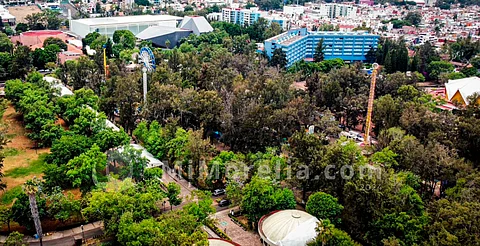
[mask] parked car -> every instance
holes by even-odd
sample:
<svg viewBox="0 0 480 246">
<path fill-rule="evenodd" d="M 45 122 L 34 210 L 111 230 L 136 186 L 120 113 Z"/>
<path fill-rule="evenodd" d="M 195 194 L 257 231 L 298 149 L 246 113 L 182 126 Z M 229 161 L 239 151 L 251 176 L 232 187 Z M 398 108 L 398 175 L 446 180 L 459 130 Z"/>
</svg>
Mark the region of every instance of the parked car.
<svg viewBox="0 0 480 246">
<path fill-rule="evenodd" d="M 232 203 L 228 200 L 224 200 L 226 199 L 222 200 L 217 204 L 221 207 L 224 207 L 229 205 Z"/>
<path fill-rule="evenodd" d="M 217 189 L 213 191 L 212 195 L 214 196 L 218 196 L 226 194 L 226 190 L 224 189 Z"/>
</svg>

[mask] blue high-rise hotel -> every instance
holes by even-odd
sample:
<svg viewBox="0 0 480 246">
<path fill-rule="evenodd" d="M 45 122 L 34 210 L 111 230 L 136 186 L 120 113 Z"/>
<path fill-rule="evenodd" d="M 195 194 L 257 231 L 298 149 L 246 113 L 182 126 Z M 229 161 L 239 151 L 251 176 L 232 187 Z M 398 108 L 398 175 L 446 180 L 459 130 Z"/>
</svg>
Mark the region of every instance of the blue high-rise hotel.
<svg viewBox="0 0 480 246">
<path fill-rule="evenodd" d="M 264 50 L 269 58 L 275 49 L 281 49 L 286 53 L 287 61 L 287 68 L 296 62 L 303 59 L 308 60 L 312 60 L 319 41 L 323 39 L 325 59 L 340 58 L 347 62 L 362 61 L 366 61 L 366 55 L 371 48 L 377 50 L 379 36 L 365 32 L 349 32 L 327 31 L 309 32 L 306 28 L 302 28 L 288 31 L 264 41 Z"/>
</svg>

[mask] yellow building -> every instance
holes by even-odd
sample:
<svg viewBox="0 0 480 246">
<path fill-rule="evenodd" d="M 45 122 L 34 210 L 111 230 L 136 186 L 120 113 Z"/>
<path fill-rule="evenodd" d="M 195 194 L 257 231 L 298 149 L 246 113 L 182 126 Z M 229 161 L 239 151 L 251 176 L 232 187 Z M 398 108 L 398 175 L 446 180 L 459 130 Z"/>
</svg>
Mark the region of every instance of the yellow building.
<svg viewBox="0 0 480 246">
<path fill-rule="evenodd" d="M 446 100 L 453 103 L 457 103 L 463 105 L 468 105 L 469 103 L 468 97 L 469 97 L 475 93 L 480 93 L 480 78 L 476 77 L 469 77 L 471 78 L 466 78 L 453 80 L 449 80 L 445 85 L 445 90 Z M 479 101 L 478 103 L 480 103 L 480 99 Z"/>
</svg>

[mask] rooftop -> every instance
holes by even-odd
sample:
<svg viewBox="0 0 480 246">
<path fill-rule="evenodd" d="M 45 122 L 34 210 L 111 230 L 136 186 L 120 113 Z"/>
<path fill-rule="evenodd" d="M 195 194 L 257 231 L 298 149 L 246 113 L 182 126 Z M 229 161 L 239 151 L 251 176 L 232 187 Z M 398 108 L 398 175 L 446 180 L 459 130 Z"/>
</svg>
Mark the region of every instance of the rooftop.
<svg viewBox="0 0 480 246">
<path fill-rule="evenodd" d="M 241 246 L 238 244 L 233 242 L 218 238 L 209 238 L 208 241 L 210 246 Z"/>
<path fill-rule="evenodd" d="M 445 84 L 446 92 L 449 102 L 453 98 L 456 93 L 459 92 L 463 99 L 466 104 L 468 105 L 468 97 L 474 94 L 475 93 L 479 93 L 480 91 L 480 78 L 476 77 L 468 77 L 470 78 L 466 78 L 454 80 L 450 80 Z"/>
<path fill-rule="evenodd" d="M 261 237 L 272 245 L 304 245 L 317 236 L 316 228 L 319 221 L 317 218 L 303 211 L 297 210 L 283 210 L 271 213 L 261 218 L 259 225 L 259 233 Z"/>
<path fill-rule="evenodd" d="M 76 22 L 81 23 L 87 25 L 105 25 L 124 24 L 135 23 L 148 22 L 171 21 L 173 20 L 178 21 L 184 19 L 181 17 L 169 15 L 140 15 L 138 16 L 125 16 L 115 17 L 93 18 L 88 18 L 84 19 L 72 20 L 72 22 Z"/>
<path fill-rule="evenodd" d="M 42 36 L 46 35 L 51 36 L 63 34 L 63 32 L 61 31 L 43 30 L 40 30 L 36 31 L 32 31 L 22 32 L 21 35 L 26 36 Z"/>
<path fill-rule="evenodd" d="M 369 33 L 364 31 L 352 32 L 331 31 L 330 31 L 310 31 L 309 30 L 308 35 L 330 35 L 335 36 L 333 35 L 344 36 L 377 36 L 379 35 Z"/>
</svg>

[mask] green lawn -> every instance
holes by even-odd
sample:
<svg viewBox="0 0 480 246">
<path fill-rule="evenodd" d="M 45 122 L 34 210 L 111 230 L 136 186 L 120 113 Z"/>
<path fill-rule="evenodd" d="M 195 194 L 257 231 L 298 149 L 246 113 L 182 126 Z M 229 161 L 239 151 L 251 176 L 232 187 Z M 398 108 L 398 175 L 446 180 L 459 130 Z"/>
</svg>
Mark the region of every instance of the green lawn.
<svg viewBox="0 0 480 246">
<path fill-rule="evenodd" d="M 7 205 L 12 203 L 15 198 L 17 198 L 18 195 L 23 192 L 22 190 L 22 186 L 17 186 L 3 193 L 0 197 L 0 202 L 3 204 Z"/>
<path fill-rule="evenodd" d="M 5 157 L 12 156 L 16 156 L 26 151 L 22 150 L 21 150 L 14 148 L 5 148 L 3 151 L 3 153 Z"/>
<path fill-rule="evenodd" d="M 19 167 L 9 170 L 5 172 L 5 176 L 8 177 L 17 178 L 27 176 L 33 174 L 40 174 L 43 172 L 45 165 L 45 159 L 47 155 L 46 153 L 44 154 L 40 154 L 38 159 L 36 160 L 31 161 L 27 167 Z"/>
</svg>

